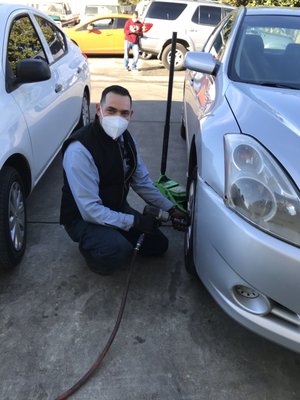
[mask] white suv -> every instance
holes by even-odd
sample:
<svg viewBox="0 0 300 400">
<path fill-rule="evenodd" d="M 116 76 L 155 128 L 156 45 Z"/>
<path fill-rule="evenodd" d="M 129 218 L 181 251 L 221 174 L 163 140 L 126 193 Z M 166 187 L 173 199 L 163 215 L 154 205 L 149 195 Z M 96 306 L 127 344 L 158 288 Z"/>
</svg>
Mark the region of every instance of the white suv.
<svg viewBox="0 0 300 400">
<path fill-rule="evenodd" d="M 165 67 L 169 69 L 170 63 L 172 38 L 173 32 L 177 32 L 176 49 L 174 70 L 182 70 L 184 67 L 184 58 L 187 51 L 191 51 L 200 50 L 208 37 L 215 27 L 227 13 L 231 12 L 235 8 L 225 4 L 207 0 L 200 1 L 186 0 L 152 0 L 148 6 L 144 14 L 144 33 L 140 41 L 141 52 L 154 54 L 160 59 Z"/>
<path fill-rule="evenodd" d="M 26 245 L 26 198 L 35 186 L 60 149 L 63 142 L 78 124 L 83 126 L 89 122 L 90 87 L 90 76 L 87 59 L 83 56 L 80 50 L 57 26 L 49 17 L 34 8 L 13 4 L 0 4 L 0 86 L 0 101 L 1 109 L 0 134 L 0 268 L 9 269 L 21 261 Z"/>
</svg>

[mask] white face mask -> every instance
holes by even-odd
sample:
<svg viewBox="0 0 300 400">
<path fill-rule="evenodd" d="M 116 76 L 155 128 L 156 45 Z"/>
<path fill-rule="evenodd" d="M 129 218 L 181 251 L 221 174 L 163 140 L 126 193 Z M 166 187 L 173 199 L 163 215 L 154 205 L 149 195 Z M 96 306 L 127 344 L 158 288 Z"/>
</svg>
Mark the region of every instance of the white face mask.
<svg viewBox="0 0 300 400">
<path fill-rule="evenodd" d="M 137 21 L 137 19 L 136 18 L 132 18 L 132 22 L 136 23 Z"/>
<path fill-rule="evenodd" d="M 113 139 L 115 140 L 123 134 L 127 128 L 129 123 L 129 121 L 122 117 L 118 116 L 103 116 L 102 110 L 100 110 L 100 111 L 102 118 L 102 126 L 107 135 L 108 135 Z"/>
</svg>

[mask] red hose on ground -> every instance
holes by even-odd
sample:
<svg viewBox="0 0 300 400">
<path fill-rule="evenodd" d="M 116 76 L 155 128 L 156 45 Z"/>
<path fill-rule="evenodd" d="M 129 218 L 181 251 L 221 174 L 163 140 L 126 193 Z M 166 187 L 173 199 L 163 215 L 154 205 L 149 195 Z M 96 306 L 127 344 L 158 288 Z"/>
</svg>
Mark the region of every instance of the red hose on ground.
<svg viewBox="0 0 300 400">
<path fill-rule="evenodd" d="M 104 348 L 89 370 L 70 388 L 56 398 L 55 400 L 65 400 L 75 393 L 79 388 L 85 384 L 98 368 L 107 354 L 119 328 L 125 307 L 130 283 L 134 269 L 133 267 L 137 252 L 139 251 L 144 239 L 144 234 L 140 234 L 139 238 L 133 251 L 125 288 L 122 299 L 121 304 L 115 325 L 111 334 Z"/>
</svg>

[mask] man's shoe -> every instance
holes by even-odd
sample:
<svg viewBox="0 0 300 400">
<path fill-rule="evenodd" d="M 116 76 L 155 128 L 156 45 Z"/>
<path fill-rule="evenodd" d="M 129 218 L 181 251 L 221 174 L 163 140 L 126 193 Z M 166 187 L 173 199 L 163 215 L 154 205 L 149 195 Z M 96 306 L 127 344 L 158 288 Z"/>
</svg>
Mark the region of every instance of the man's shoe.
<svg viewBox="0 0 300 400">
<path fill-rule="evenodd" d="M 131 71 L 130 67 L 128 66 L 129 67 L 125 68 L 125 70 L 130 71 Z"/>
</svg>

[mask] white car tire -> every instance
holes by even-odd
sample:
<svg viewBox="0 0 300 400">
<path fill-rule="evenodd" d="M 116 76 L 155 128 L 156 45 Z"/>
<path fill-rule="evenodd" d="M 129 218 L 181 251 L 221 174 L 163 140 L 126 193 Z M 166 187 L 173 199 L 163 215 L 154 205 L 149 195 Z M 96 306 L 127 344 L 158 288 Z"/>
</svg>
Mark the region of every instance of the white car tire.
<svg viewBox="0 0 300 400">
<path fill-rule="evenodd" d="M 24 187 L 20 176 L 14 167 L 4 166 L 0 173 L 0 224 L 1 228 L 0 233 L 0 265 L 1 269 L 8 270 L 19 264 L 24 254 L 26 246 L 27 231 L 26 228 L 26 203 Z"/>
<path fill-rule="evenodd" d="M 85 90 L 82 100 L 81 112 L 80 117 L 78 124 L 76 128 L 80 128 L 89 124 L 90 122 L 90 103 L 88 94 Z"/>
</svg>

